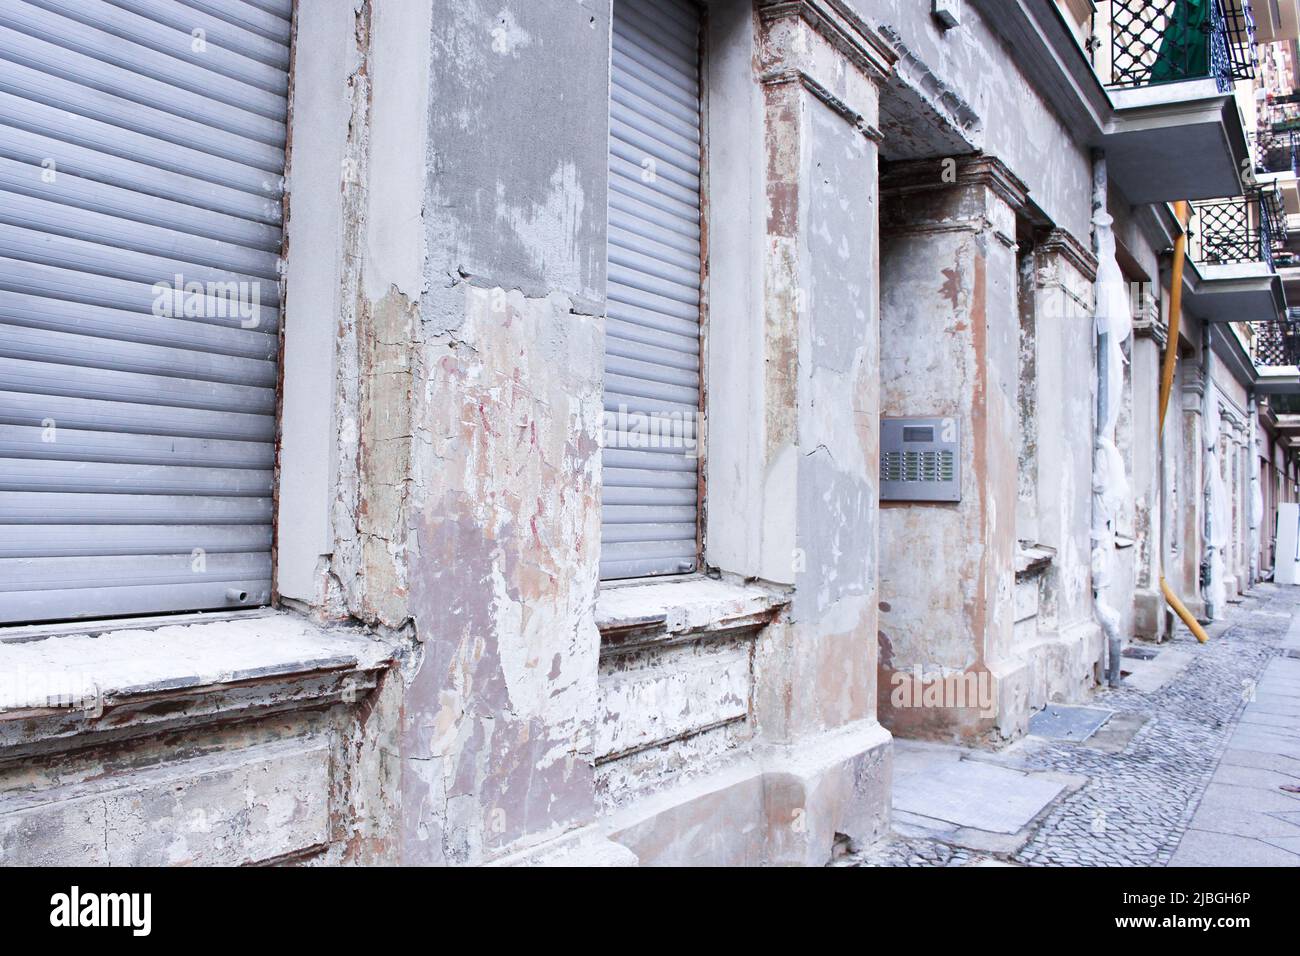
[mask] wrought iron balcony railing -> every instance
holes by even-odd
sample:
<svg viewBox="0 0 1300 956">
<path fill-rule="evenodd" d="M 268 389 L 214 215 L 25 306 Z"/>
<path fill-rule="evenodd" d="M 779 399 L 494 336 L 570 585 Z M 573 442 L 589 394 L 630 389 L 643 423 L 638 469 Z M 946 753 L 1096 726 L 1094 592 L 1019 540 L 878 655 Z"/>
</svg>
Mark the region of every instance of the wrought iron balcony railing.
<svg viewBox="0 0 1300 956">
<path fill-rule="evenodd" d="M 1251 187 L 1243 196 L 1192 203 L 1193 215 L 1189 230 L 1191 257 L 1199 265 L 1218 265 L 1262 262 L 1275 269 L 1274 255 L 1287 240 L 1286 220 L 1280 192 L 1275 185 Z"/>
<path fill-rule="evenodd" d="M 1256 130 L 1254 135 L 1256 171 L 1272 173 L 1288 172 L 1300 174 L 1300 103 L 1265 102 L 1260 104 L 1256 116 Z"/>
<path fill-rule="evenodd" d="M 1300 308 L 1291 307 L 1276 321 L 1252 323 L 1254 334 L 1254 360 L 1257 367 L 1300 366 Z"/>
<path fill-rule="evenodd" d="M 1255 28 L 1248 0 L 1110 0 L 1108 7 L 1110 34 L 1108 66 L 1102 81 L 1113 87 L 1137 87 L 1202 78 L 1215 78 L 1220 92 L 1229 92 L 1235 80 L 1253 78 L 1256 64 Z"/>
</svg>

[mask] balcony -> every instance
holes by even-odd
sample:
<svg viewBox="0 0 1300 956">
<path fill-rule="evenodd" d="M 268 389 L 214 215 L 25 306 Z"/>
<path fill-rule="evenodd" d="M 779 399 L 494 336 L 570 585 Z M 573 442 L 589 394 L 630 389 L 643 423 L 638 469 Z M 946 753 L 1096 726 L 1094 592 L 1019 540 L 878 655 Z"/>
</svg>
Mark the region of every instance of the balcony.
<svg viewBox="0 0 1300 956">
<path fill-rule="evenodd" d="M 1253 357 L 1256 370 L 1255 388 L 1258 393 L 1270 396 L 1270 404 L 1278 405 L 1279 397 L 1285 396 L 1285 406 L 1299 412 L 1300 407 L 1295 407 L 1300 396 L 1300 308 L 1288 308 L 1281 313 L 1276 321 L 1253 323 L 1254 341 Z M 1300 415 L 1287 416 L 1293 432 L 1300 426 Z"/>
<path fill-rule="evenodd" d="M 1088 48 L 1091 61 L 1114 106 L 1114 117 L 1103 143 L 1112 177 L 1133 204 L 1238 195 L 1249 152 L 1242 119 L 1232 94 L 1235 81 L 1253 78 L 1256 67 L 1255 29 L 1249 0 L 1103 0 L 1095 5 Z"/>
<path fill-rule="evenodd" d="M 971 0 L 983 19 L 1014 51 L 1018 67 L 1082 143 L 1105 151 L 1110 181 L 1132 205 L 1240 195 L 1242 172 L 1251 170 L 1245 127 L 1231 88 L 1234 78 L 1254 71 L 1254 54 L 1247 0 Z"/>
<path fill-rule="evenodd" d="M 1285 309 L 1277 321 L 1252 323 L 1254 334 L 1254 361 L 1257 368 L 1282 368 L 1300 366 L 1300 308 L 1293 307 Z"/>
<path fill-rule="evenodd" d="M 1276 272 L 1275 254 L 1283 250 L 1287 240 L 1286 215 L 1280 190 L 1275 185 L 1252 187 L 1242 196 L 1192 203 L 1193 216 L 1189 229 L 1190 256 L 1200 267 L 1247 264 L 1263 264 L 1269 272 Z"/>
<path fill-rule="evenodd" d="M 1282 283 L 1276 269 L 1277 256 L 1291 254 L 1284 249 L 1287 241 L 1286 214 L 1281 193 L 1275 183 L 1248 188 L 1244 195 L 1193 203 L 1189 228 L 1189 257 L 1194 268 L 1188 270 L 1188 303 L 1194 312 L 1210 323 L 1273 322 L 1285 306 Z"/>
<path fill-rule="evenodd" d="M 1110 44 L 1096 44 L 1102 48 L 1095 64 L 1108 88 L 1128 89 L 1193 80 L 1213 79 L 1219 92 L 1231 92 L 1234 81 L 1253 78 L 1256 61 L 1255 27 L 1250 3 L 1242 0 L 1115 0 L 1103 5 L 1109 25 Z"/>
<path fill-rule="evenodd" d="M 1255 148 L 1256 172 L 1264 174 L 1283 173 L 1297 174 L 1300 170 L 1300 103 L 1289 103 L 1267 102 L 1260 104 L 1257 113 L 1257 127 L 1253 136 Z"/>
</svg>

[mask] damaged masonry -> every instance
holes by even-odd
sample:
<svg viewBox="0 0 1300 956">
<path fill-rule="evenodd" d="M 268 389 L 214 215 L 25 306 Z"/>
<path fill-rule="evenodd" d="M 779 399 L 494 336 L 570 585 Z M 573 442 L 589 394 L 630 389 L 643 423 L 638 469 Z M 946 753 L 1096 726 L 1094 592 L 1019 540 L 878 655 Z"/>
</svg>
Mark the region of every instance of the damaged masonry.
<svg viewBox="0 0 1300 956">
<path fill-rule="evenodd" d="M 1076 792 L 1062 747 L 1120 753 L 1176 716 L 1131 695 L 1271 675 L 1273 642 L 1287 642 L 1300 568 L 1300 264 L 1300 0 L 0 0 L 0 864 L 805 865 L 952 861 L 954 852 L 1031 864 L 1168 862 L 1186 822 L 1170 825 L 1157 849 L 1060 855 L 1044 841 Z M 1231 621 L 1258 623 L 1269 651 L 1223 644 Z"/>
</svg>

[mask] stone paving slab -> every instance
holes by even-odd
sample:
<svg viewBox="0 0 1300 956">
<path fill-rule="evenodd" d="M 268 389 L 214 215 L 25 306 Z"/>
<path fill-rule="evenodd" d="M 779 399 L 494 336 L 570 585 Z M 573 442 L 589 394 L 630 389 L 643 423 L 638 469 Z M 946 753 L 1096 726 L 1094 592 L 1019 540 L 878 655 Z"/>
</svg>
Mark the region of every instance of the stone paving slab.
<svg viewBox="0 0 1300 956">
<path fill-rule="evenodd" d="M 895 747 L 893 778 L 895 810 L 948 822 L 964 828 L 1012 835 L 1021 830 L 1065 788 L 1062 783 L 976 760 L 962 759 L 957 751 L 932 747 L 918 748 L 899 741 Z"/>
<path fill-rule="evenodd" d="M 1029 734 L 1055 739 L 1082 741 L 1087 740 L 1113 716 L 1111 711 L 1096 708 L 1066 705 L 1050 704 L 1032 717 L 1029 722 Z"/>
<path fill-rule="evenodd" d="M 1251 809 L 1220 805 L 1201 806 L 1193 820 L 1192 828 L 1229 835 L 1260 839 L 1300 837 L 1300 825 L 1283 818 L 1276 814 Z"/>
<path fill-rule="evenodd" d="M 1178 676 L 1182 671 L 1194 658 L 1194 654 L 1189 650 L 1183 650 L 1170 647 L 1161 649 L 1156 657 L 1148 661 L 1125 659 L 1123 669 L 1129 671 L 1129 676 L 1124 680 L 1127 685 L 1152 694 Z"/>
<path fill-rule="evenodd" d="M 1177 850 L 1170 861 L 1171 866 L 1207 867 L 1238 866 L 1295 866 L 1300 859 L 1296 854 L 1262 841 L 1198 830 L 1188 830 Z"/>
<path fill-rule="evenodd" d="M 1215 773 L 1212 784 L 1226 784 L 1249 787 L 1280 788 L 1285 785 L 1300 785 L 1300 779 L 1297 775 L 1266 768 L 1229 764 L 1221 760 L 1219 767 Z"/>
<path fill-rule="evenodd" d="M 1300 781 L 1300 759 L 1280 754 L 1263 753 L 1258 751 L 1239 749 L 1230 744 L 1222 758 L 1220 766 L 1239 766 L 1269 769 L 1292 776 Z"/>
</svg>

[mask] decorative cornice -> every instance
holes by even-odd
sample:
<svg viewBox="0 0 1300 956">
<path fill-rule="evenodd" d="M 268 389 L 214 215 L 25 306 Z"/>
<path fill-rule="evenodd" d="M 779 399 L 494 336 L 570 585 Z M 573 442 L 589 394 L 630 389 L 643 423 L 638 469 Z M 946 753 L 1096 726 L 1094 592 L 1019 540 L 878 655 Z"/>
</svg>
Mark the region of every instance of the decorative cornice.
<svg viewBox="0 0 1300 956">
<path fill-rule="evenodd" d="M 907 161 L 893 164 L 881 175 L 880 186 L 882 194 L 898 194 L 982 185 L 988 188 L 1014 210 L 1019 211 L 1027 205 L 1029 191 L 1027 184 L 1016 176 L 1006 164 L 996 157 L 985 154 Z M 956 163 L 956 175 L 954 180 L 945 182 L 944 175 L 946 162 Z"/>
<path fill-rule="evenodd" d="M 875 80 L 883 80 L 890 75 L 897 56 L 886 42 L 842 0 L 757 0 L 757 10 L 762 22 L 769 23 L 777 20 L 796 17 L 800 18 L 865 74 Z"/>
<path fill-rule="evenodd" d="M 1092 282 L 1096 279 L 1098 264 L 1096 257 L 1068 231 L 1058 228 L 1052 228 L 1044 237 L 1036 243 L 1037 248 L 1042 254 L 1058 256 L 1066 261 L 1085 277 L 1088 282 Z"/>
<path fill-rule="evenodd" d="M 1168 340 L 1168 326 L 1162 322 L 1145 319 L 1136 319 L 1133 324 L 1133 331 L 1135 338 L 1152 340 L 1161 349 L 1166 347 Z"/>
<path fill-rule="evenodd" d="M 760 83 L 765 87 L 774 87 L 789 84 L 798 83 L 832 110 L 856 128 L 867 138 L 879 144 L 884 137 L 879 128 L 869 123 L 867 119 L 830 91 L 826 87 L 805 71 L 791 68 L 767 73 L 760 78 Z"/>
</svg>

